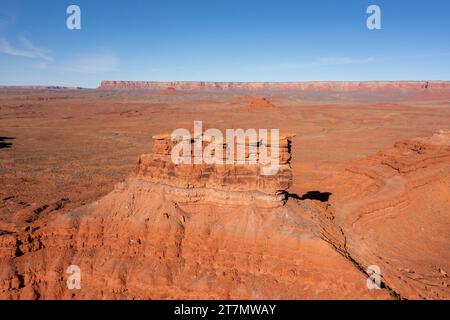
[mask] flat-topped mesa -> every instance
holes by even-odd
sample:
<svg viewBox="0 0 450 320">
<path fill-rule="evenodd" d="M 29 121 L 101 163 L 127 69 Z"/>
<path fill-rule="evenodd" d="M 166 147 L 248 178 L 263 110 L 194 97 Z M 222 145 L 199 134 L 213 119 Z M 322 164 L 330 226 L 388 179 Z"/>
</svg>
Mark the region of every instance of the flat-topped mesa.
<svg viewBox="0 0 450 320">
<path fill-rule="evenodd" d="M 408 92 L 450 92 L 450 81 L 393 81 L 339 82 L 326 81 L 308 82 L 231 82 L 185 81 L 167 82 L 145 81 L 102 81 L 99 89 L 134 89 L 157 90 L 164 90 L 170 87 L 176 90 L 189 91 L 230 91 L 275 90 L 288 90 L 312 92 L 380 92 L 385 93 Z"/>
<path fill-rule="evenodd" d="M 263 142 L 241 144 L 237 141 L 232 149 L 228 148 L 226 143 L 214 144 L 204 141 L 200 144 L 202 154 L 212 150 L 211 155 L 224 160 L 208 164 L 202 159 L 196 159 L 195 148 L 196 138 L 184 138 L 181 142 L 190 145 L 190 154 L 186 155 L 181 152 L 184 162 L 177 165 L 172 158 L 172 152 L 180 140 L 173 140 L 169 134 L 153 136 L 154 144 L 152 153 L 141 155 L 133 177 L 141 181 L 146 181 L 183 190 L 198 193 L 211 191 L 217 196 L 229 199 L 235 197 L 267 200 L 272 201 L 284 201 L 288 190 L 292 183 L 293 176 L 290 164 L 291 158 L 291 146 L 293 135 L 280 136 L 278 146 L 265 143 L 265 148 L 261 148 Z M 270 157 L 272 166 L 262 160 Z M 223 153 L 215 155 L 215 150 L 223 149 Z M 275 170 L 265 170 L 272 167 L 275 161 Z M 240 151 L 241 156 L 236 155 Z M 230 154 L 234 151 L 234 155 Z"/>
</svg>

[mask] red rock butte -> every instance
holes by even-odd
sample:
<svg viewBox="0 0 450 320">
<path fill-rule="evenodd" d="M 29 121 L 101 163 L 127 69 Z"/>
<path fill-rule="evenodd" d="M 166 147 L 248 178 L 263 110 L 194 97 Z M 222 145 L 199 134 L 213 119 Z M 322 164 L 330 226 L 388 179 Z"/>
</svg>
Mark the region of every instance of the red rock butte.
<svg viewBox="0 0 450 320">
<path fill-rule="evenodd" d="M 223 150 L 223 164 L 209 164 L 203 163 L 195 165 L 193 160 L 188 164 L 174 164 L 171 158 L 171 152 L 175 144 L 180 142 L 172 140 L 169 134 L 153 136 L 154 142 L 153 152 L 141 156 L 134 175 L 141 180 L 178 188 L 178 195 L 185 193 L 188 198 L 193 193 L 197 194 L 211 195 L 211 201 L 216 197 L 215 201 L 231 200 L 236 198 L 241 200 L 245 199 L 255 201 L 255 205 L 270 201 L 285 201 L 287 191 L 292 184 L 292 173 L 290 164 L 291 158 L 291 152 L 292 134 L 281 136 L 277 147 L 279 158 L 277 162 L 279 170 L 273 175 L 263 175 L 261 169 L 265 166 L 259 162 L 260 150 L 258 146 L 252 149 L 250 145 L 242 145 L 245 155 L 245 159 L 240 159 L 236 156 L 239 145 L 235 146 L 231 164 L 227 159 L 227 147 L 226 143 L 216 146 Z M 188 157 L 192 159 L 194 147 Z M 189 142 L 193 144 L 195 140 L 189 138 Z M 270 151 L 271 145 L 267 144 L 266 148 Z M 203 149 L 209 144 L 204 142 Z M 254 163 L 250 165 L 250 157 Z"/>
</svg>

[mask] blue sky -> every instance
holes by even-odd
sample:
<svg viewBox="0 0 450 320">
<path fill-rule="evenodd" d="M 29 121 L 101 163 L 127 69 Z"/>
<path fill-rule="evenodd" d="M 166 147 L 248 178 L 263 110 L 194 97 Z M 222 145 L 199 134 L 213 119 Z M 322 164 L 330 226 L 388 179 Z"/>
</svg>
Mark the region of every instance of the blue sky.
<svg viewBox="0 0 450 320">
<path fill-rule="evenodd" d="M 450 0 L 372 0 L 310 0 L 278 1 L 250 0 L 185 0 L 181 1 L 123 0 L 0 0 L 0 85 L 56 85 L 96 87 L 102 79 L 170 81 L 183 80 L 202 81 L 309 81 L 332 80 L 337 81 L 392 80 L 450 80 Z M 366 26 L 366 9 L 371 4 L 379 5 L 382 12 L 382 30 L 368 30 Z M 66 8 L 72 3 L 81 7 L 82 30 L 67 30 L 66 25 Z"/>
</svg>

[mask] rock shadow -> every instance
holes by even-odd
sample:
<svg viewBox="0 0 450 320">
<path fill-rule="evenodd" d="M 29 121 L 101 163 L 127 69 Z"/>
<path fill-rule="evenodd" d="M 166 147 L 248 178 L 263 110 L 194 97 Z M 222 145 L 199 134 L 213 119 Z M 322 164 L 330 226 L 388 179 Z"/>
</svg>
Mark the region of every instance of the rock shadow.
<svg viewBox="0 0 450 320">
<path fill-rule="evenodd" d="M 308 192 L 301 196 L 300 196 L 296 194 L 288 194 L 288 197 L 291 198 L 298 200 L 313 200 L 323 202 L 328 202 L 330 197 L 333 194 L 329 192 L 312 191 L 308 191 Z"/>
<path fill-rule="evenodd" d="M 9 140 L 13 140 L 16 138 L 12 137 L 6 137 L 0 136 L 0 149 L 9 148 L 13 147 L 12 146 L 12 143 L 8 142 L 5 142 Z"/>
</svg>

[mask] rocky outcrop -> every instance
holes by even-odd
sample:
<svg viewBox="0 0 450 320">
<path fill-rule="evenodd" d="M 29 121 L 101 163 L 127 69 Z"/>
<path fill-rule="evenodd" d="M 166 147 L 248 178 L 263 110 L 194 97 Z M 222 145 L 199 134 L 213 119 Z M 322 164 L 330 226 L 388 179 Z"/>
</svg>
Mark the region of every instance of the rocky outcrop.
<svg viewBox="0 0 450 320">
<path fill-rule="evenodd" d="M 395 144 L 395 148 L 393 150 L 384 152 L 381 156 L 383 164 L 387 165 L 403 174 L 416 171 L 422 168 L 426 168 L 436 163 L 446 161 L 450 163 L 450 145 L 449 134 L 444 131 L 440 131 L 429 138 L 419 138 L 411 140 L 401 141 Z"/>
<path fill-rule="evenodd" d="M 289 90 L 325 92 L 331 91 L 342 92 L 384 92 L 388 93 L 403 92 L 450 92 L 450 82 L 440 81 L 428 81 L 368 82 L 196 82 L 182 81 L 174 82 L 130 81 L 102 81 L 99 89 L 134 89 L 163 90 L 169 87 L 179 90 L 204 91 L 237 91 L 260 90 Z"/>
<path fill-rule="evenodd" d="M 269 181 L 250 166 L 232 164 L 221 168 L 217 165 L 209 168 L 201 165 L 181 167 L 172 164 L 167 157 L 173 142 L 164 136 L 156 136 L 153 153 L 142 156 L 133 174 L 115 187 L 114 191 L 97 201 L 67 213 L 55 212 L 49 217 L 26 224 L 0 236 L 0 299 L 225 299 L 390 298 L 385 290 L 367 291 L 365 276 L 313 232 L 306 211 L 298 207 L 291 207 L 274 196 L 281 190 L 287 190 L 292 179 L 288 168 Z M 67 285 L 70 275 L 66 270 L 73 265 L 80 269 L 80 289 L 71 289 Z M 289 137 L 281 138 L 285 152 L 285 166 L 290 163 Z"/>
<path fill-rule="evenodd" d="M 395 144 L 394 148 L 382 151 L 375 155 L 346 164 L 335 176 L 327 179 L 324 184 L 346 190 L 347 194 L 335 195 L 334 203 L 324 213 L 315 215 L 325 239 L 364 269 L 371 265 L 380 267 L 383 281 L 398 297 L 410 299 L 448 299 L 450 295 L 450 284 L 446 274 L 450 268 L 449 204 L 450 191 L 448 181 L 450 181 L 450 132 L 440 131 L 429 137 L 404 140 Z M 342 184 L 346 181 L 351 181 L 351 189 Z"/>
<path fill-rule="evenodd" d="M 266 98 L 262 97 L 251 97 L 248 102 L 249 108 L 253 109 L 266 108 L 273 108 L 276 106 Z"/>
<path fill-rule="evenodd" d="M 223 164 L 208 164 L 203 161 L 195 165 L 194 145 L 197 140 L 189 138 L 184 141 L 174 141 L 169 134 L 153 136 L 154 142 L 153 152 L 141 156 L 137 167 L 134 173 L 134 177 L 140 180 L 177 188 L 178 195 L 184 194 L 189 198 L 195 198 L 194 194 L 203 199 L 207 196 L 217 201 L 221 198 L 246 200 L 253 199 L 280 201 L 285 200 L 286 193 L 292 182 L 292 173 L 290 164 L 291 158 L 291 145 L 293 135 L 286 135 L 279 138 L 278 151 L 278 169 L 275 175 L 263 175 L 264 164 L 260 162 L 260 146 L 256 145 L 252 148 L 248 145 L 243 145 L 246 159 L 239 159 L 236 155 L 240 146 L 236 144 L 234 148 L 234 153 L 231 157 L 232 161 L 227 160 L 230 150 L 227 150 L 227 143 L 222 143 L 218 146 L 222 151 Z M 189 164 L 175 164 L 171 157 L 171 153 L 175 144 L 187 142 L 190 146 L 191 154 L 187 155 Z M 202 146 L 202 155 L 209 143 L 204 142 Z M 266 144 L 267 149 L 271 150 L 271 144 Z M 252 164 L 249 159 L 253 159 Z"/>
</svg>

